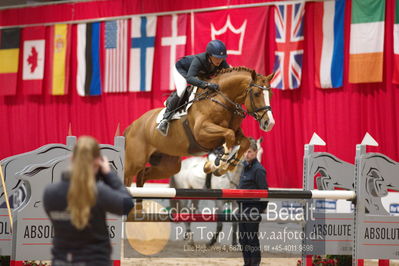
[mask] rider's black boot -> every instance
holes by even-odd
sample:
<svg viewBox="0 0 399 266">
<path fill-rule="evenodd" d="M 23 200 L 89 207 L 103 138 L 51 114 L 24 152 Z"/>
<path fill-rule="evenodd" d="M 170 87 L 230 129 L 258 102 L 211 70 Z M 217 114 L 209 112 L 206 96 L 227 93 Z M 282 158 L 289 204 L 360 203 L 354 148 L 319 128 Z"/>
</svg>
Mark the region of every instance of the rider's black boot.
<svg viewBox="0 0 399 266">
<path fill-rule="evenodd" d="M 166 109 L 162 119 L 158 125 L 157 128 L 160 132 L 162 135 L 167 136 L 169 127 L 169 122 L 170 120 L 173 116 L 179 104 L 180 98 L 177 94 L 175 90 L 169 97 L 166 102 Z"/>
</svg>

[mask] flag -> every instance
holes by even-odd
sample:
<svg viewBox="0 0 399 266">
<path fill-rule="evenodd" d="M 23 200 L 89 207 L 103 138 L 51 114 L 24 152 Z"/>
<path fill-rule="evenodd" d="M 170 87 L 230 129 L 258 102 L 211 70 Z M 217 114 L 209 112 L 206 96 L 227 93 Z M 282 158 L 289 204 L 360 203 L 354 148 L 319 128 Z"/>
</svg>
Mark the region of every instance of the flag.
<svg viewBox="0 0 399 266">
<path fill-rule="evenodd" d="M 233 9 L 210 12 L 196 13 L 194 16 L 194 49 L 195 53 L 201 53 L 205 52 L 207 43 L 212 40 L 218 39 L 225 43 L 228 55 L 226 62 L 233 66 L 245 66 L 255 70 L 259 73 L 265 74 L 265 49 L 259 49 L 259 47 L 266 47 L 266 42 L 265 33 L 267 30 L 267 20 L 269 7 L 255 7 L 257 8 Z"/>
<path fill-rule="evenodd" d="M 76 85 L 77 91 L 80 96 L 101 95 L 100 51 L 100 25 L 99 21 L 94 23 L 78 24 L 77 29 L 77 72 Z"/>
<path fill-rule="evenodd" d="M 155 16 L 133 16 L 131 22 L 131 44 L 130 49 L 131 53 L 130 60 L 130 74 L 129 91 L 151 91 L 152 83 L 154 56 L 155 36 L 157 17 Z"/>
<path fill-rule="evenodd" d="M 104 92 L 110 93 L 115 92 L 127 92 L 127 76 L 128 72 L 127 68 L 128 54 L 128 19 L 123 20 L 109 21 L 105 22 L 105 35 L 104 33 L 105 41 L 105 69 L 104 73 L 105 77 L 104 82 Z"/>
<path fill-rule="evenodd" d="M 338 0 L 334 1 L 314 2 L 315 8 L 314 24 L 315 35 L 314 41 L 315 53 L 315 86 L 319 88 L 335 88 L 343 86 L 344 41 L 344 24 L 345 0 Z"/>
<path fill-rule="evenodd" d="M 349 82 L 354 83 L 382 82 L 383 62 L 384 30 L 385 10 L 385 0 L 352 0 L 352 10 L 350 36 L 350 47 L 349 70 Z"/>
<path fill-rule="evenodd" d="M 20 34 L 20 28 L 13 28 L 11 29 L 5 29 L 1 30 L 0 35 L 0 95 L 16 95 L 17 79 L 19 56 Z"/>
<path fill-rule="evenodd" d="M 399 0 L 396 0 L 395 4 L 396 4 L 395 8 L 394 33 L 393 31 L 394 37 L 394 68 L 393 79 L 393 83 L 398 84 L 399 84 Z"/>
<path fill-rule="evenodd" d="M 155 48 L 160 56 L 157 60 L 162 69 L 157 77 L 159 80 L 161 90 L 174 90 L 173 69 L 177 60 L 186 55 L 187 29 L 188 14 L 176 14 L 174 15 L 170 15 L 159 17 L 157 24 L 156 46 Z"/>
<path fill-rule="evenodd" d="M 71 33 L 71 25 L 65 24 L 59 24 L 55 25 L 49 26 L 48 36 L 47 38 L 48 42 L 48 46 L 46 58 L 46 85 L 48 92 L 52 95 L 64 95 L 68 93 L 69 75 L 69 59 L 71 47 Z"/>
<path fill-rule="evenodd" d="M 30 27 L 22 29 L 22 45 L 23 49 L 22 62 L 22 91 L 26 94 L 41 94 L 43 90 L 44 67 L 45 59 L 45 27 L 41 26 L 36 27 Z"/>
<path fill-rule="evenodd" d="M 276 37 L 275 63 L 274 70 L 275 74 L 270 87 L 286 90 L 284 89 L 294 89 L 299 87 L 301 82 L 301 72 L 304 49 L 304 24 L 303 19 L 305 10 L 304 9 L 305 5 L 302 1 L 301 3 L 277 5 L 275 11 Z"/>
</svg>

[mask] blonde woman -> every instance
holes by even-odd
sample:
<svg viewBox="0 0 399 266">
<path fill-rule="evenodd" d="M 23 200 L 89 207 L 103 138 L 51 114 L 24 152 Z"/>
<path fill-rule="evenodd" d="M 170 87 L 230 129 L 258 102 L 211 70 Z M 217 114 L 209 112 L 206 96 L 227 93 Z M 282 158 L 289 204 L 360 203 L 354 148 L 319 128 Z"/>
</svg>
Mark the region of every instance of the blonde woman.
<svg viewBox="0 0 399 266">
<path fill-rule="evenodd" d="M 54 227 L 54 235 L 52 253 L 53 257 L 52 266 L 69 265 L 90 266 L 111 265 L 111 246 L 106 221 L 106 212 L 122 215 L 130 212 L 134 205 L 132 198 L 115 172 L 111 171 L 107 158 L 101 156 L 99 146 L 95 138 L 84 136 L 79 138 L 73 152 L 71 170 L 62 174 L 61 181 L 47 186 L 44 193 L 44 207 Z"/>
</svg>

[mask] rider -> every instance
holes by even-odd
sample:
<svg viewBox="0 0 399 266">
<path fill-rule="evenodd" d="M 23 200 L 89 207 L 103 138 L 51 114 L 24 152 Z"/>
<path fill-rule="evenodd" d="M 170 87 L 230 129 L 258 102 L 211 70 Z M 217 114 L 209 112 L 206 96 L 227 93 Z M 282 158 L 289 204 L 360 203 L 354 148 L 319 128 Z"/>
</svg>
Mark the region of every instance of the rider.
<svg viewBox="0 0 399 266">
<path fill-rule="evenodd" d="M 175 65 L 173 74 L 176 87 L 176 91 L 170 95 L 166 102 L 166 109 L 162 119 L 156 128 L 161 132 L 162 135 L 166 136 L 168 132 L 170 118 L 171 119 L 175 112 L 186 92 L 187 83 L 202 88 L 207 88 L 211 90 L 217 90 L 219 86 L 216 84 L 205 82 L 204 79 L 210 79 L 218 70 L 231 67 L 226 62 L 227 53 L 225 45 L 221 40 L 212 40 L 207 45 L 206 52 L 181 58 Z"/>
</svg>

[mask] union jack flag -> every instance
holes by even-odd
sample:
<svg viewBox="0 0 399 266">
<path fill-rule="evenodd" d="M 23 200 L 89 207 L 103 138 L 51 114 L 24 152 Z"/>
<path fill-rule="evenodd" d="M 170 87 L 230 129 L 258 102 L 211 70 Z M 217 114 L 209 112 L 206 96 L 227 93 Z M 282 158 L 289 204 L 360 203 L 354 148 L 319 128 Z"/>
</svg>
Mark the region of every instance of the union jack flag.
<svg viewBox="0 0 399 266">
<path fill-rule="evenodd" d="M 281 89 L 294 89 L 300 87 L 302 62 L 303 56 L 304 36 L 303 32 L 304 25 L 303 20 L 305 3 L 297 3 L 295 4 L 289 4 L 277 5 L 275 11 L 276 35 L 276 42 L 275 63 L 274 70 L 275 74 L 270 87 Z"/>
</svg>

